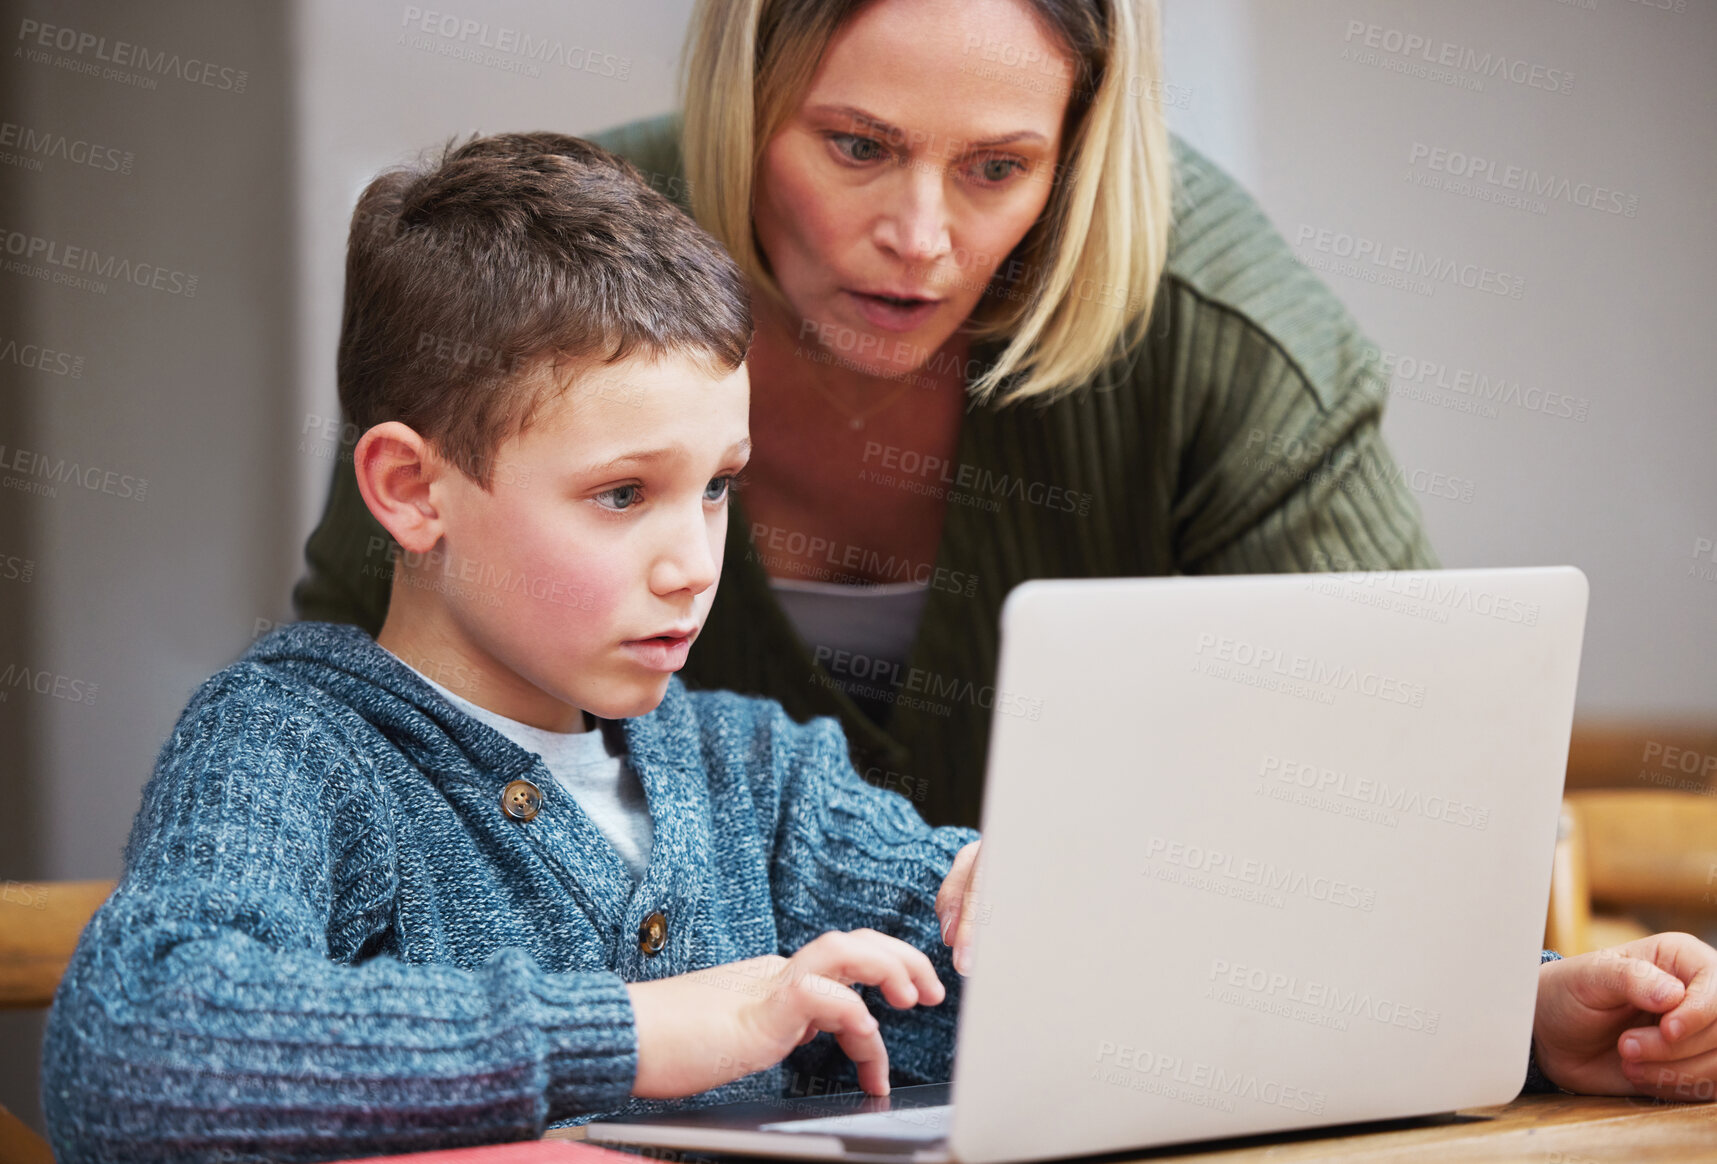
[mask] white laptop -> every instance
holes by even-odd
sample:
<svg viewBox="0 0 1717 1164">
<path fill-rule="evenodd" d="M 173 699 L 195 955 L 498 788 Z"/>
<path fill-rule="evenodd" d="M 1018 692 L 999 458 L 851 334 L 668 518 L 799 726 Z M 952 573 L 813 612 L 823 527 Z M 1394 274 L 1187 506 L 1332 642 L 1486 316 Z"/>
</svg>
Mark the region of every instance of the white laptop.
<svg viewBox="0 0 1717 1164">
<path fill-rule="evenodd" d="M 1588 592 L 1580 570 L 1552 568 L 1193 578 L 1031 581 L 1012 590 L 1002 610 L 999 670 L 982 817 L 983 854 L 973 974 L 964 982 L 952 1083 L 895 1089 L 883 1099 L 850 1092 L 589 1123 L 590 1141 L 787 1157 L 924 1164 L 1026 1161 L 1435 1113 L 1511 1101 L 1524 1080 Z"/>
</svg>

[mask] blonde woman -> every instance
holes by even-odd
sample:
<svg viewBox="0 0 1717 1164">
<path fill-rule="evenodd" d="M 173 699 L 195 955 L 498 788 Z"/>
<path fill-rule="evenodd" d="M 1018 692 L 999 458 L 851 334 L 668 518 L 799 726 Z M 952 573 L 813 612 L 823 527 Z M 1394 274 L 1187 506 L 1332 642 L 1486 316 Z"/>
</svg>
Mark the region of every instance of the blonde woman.
<svg viewBox="0 0 1717 1164">
<path fill-rule="evenodd" d="M 684 113 L 598 134 L 726 244 L 751 280 L 758 333 L 750 360 L 755 457 L 734 507 L 720 596 L 683 674 L 689 684 L 774 696 L 797 718 L 838 716 L 861 774 L 908 797 L 930 823 L 977 825 L 989 721 L 997 707 L 1030 713 L 1026 694 L 994 691 L 998 609 L 1009 588 L 1026 578 L 1434 567 L 1414 502 L 1377 431 L 1384 389 L 1354 323 L 1231 180 L 1165 130 L 1160 103 L 1159 16 L 1151 0 L 703 0 L 691 21 L 683 83 Z M 389 540 L 361 505 L 349 464 L 341 462 L 295 598 L 300 616 L 380 628 L 387 609 Z M 528 601 L 529 580 L 495 579 L 501 601 Z"/>
<path fill-rule="evenodd" d="M 691 652 L 690 680 L 775 697 L 796 717 L 838 713 L 869 779 L 907 795 L 932 823 L 975 821 L 988 716 L 1029 707 L 992 689 L 997 606 L 1013 583 L 1032 576 L 1431 565 L 1416 513 L 1376 434 L 1381 393 L 1355 328 L 1229 180 L 1165 134 L 1156 105 L 1156 12 L 1141 0 L 705 0 L 692 23 L 684 117 L 626 127 L 605 140 L 696 213 L 739 263 L 757 326 L 750 361 L 751 487 L 728 515 L 727 574 L 700 633 L 656 635 L 651 657 Z M 348 1141 L 418 1147 L 484 1133 L 537 1134 L 545 1120 L 581 1122 L 607 1107 L 776 1095 L 786 1085 L 945 1079 L 963 969 L 964 900 L 979 842 L 950 827 L 933 854 L 904 804 L 854 780 L 826 723 L 806 729 L 834 745 L 773 750 L 832 779 L 797 799 L 765 874 L 751 808 L 770 804 L 767 763 L 742 758 L 710 777 L 717 754 L 783 738 L 729 715 L 702 742 L 681 727 L 643 750 L 668 801 L 661 857 L 682 894 L 726 876 L 702 901 L 645 917 L 636 932 L 606 928 L 576 952 L 570 906 L 511 877 L 478 880 L 479 854 L 438 878 L 413 861 L 376 860 L 346 888 L 338 933 L 309 907 L 278 919 L 240 893 L 215 905 L 293 948 L 297 975 L 250 971 L 222 946 L 211 995 L 163 986 L 168 1002 L 204 1002 L 211 1030 L 233 1030 L 232 983 L 269 1004 L 266 1063 L 204 1085 L 214 1113 L 247 1088 L 275 1107 L 281 1133 L 213 1117 L 159 1155 L 212 1158 L 234 1137 L 288 1159 L 333 1155 Z M 1717 1069 L 1717 950 L 1681 933 L 1542 966 L 1534 1035 L 1539 1087 L 1703 1098 Z M 567 575 L 623 571 L 638 544 L 609 526 L 591 554 L 545 534 L 579 497 L 552 474 L 497 458 L 468 466 L 494 490 L 530 489 L 538 513 L 498 562 L 556 562 L 553 578 L 521 572 L 435 577 L 433 538 L 415 539 L 410 582 L 464 610 L 494 594 L 536 658 L 580 621 L 546 605 L 539 625 L 528 604 L 578 601 Z M 610 372 L 584 364 L 559 415 L 614 424 L 667 431 L 667 472 L 686 476 L 717 431 L 695 415 L 717 404 L 688 376 L 617 355 Z M 312 544 L 301 613 L 380 626 L 390 538 L 370 523 L 346 468 Z M 338 750 L 340 731 L 286 732 L 275 717 L 229 715 L 221 722 L 257 738 L 266 761 L 216 764 L 266 776 L 261 798 L 214 798 L 236 813 L 300 796 L 305 837 L 332 826 L 359 838 L 339 851 L 385 855 L 386 832 L 313 800 L 349 773 L 302 780 L 301 758 Z M 166 959 L 151 934 L 198 936 L 179 912 L 149 928 L 114 927 L 142 968 L 115 991 L 73 969 L 90 1023 L 144 1033 L 142 1055 L 183 1073 L 186 1054 L 136 1020 Z M 391 807 L 405 777 L 354 808 L 414 823 L 447 821 L 449 802 L 432 795 L 489 746 L 419 746 L 428 719 L 410 699 L 386 746 L 409 754 L 422 813 Z M 676 260 L 593 228 L 577 244 L 652 288 L 625 337 L 671 325 Z M 429 327 L 415 345 L 487 376 L 517 355 Z M 479 979 L 443 964 L 505 932 L 510 938 Z M 601 859 L 601 845 L 586 827 L 579 842 L 539 850 L 573 867 Z M 617 833 L 651 820 L 613 798 L 588 802 Z M 574 976 L 545 978 L 537 957 L 602 976 L 583 1007 Z M 364 678 L 352 656 L 313 677 L 345 692 Z M 436 682 L 495 682 L 504 651 Z M 727 809 L 689 813 L 671 801 L 721 785 Z M 651 487 L 618 479 L 601 487 L 652 515 Z M 202 861 L 253 851 L 236 842 L 164 849 Z M 60 1037 L 50 1055 L 60 1078 L 72 1078 L 79 1039 Z M 631 286 L 588 309 L 605 319 L 641 301 Z M 587 881 L 613 903 L 626 891 L 616 866 Z M 828 982 L 885 987 L 864 1008 Z M 341 937 L 339 972 L 303 954 Z M 523 781 L 512 810 L 530 820 L 539 790 Z M 319 875 L 285 887 L 320 900 L 331 890 Z M 414 903 L 409 926 L 385 907 L 394 889 Z M 334 1063 L 358 1063 L 368 1088 L 347 1088 Z M 383 958 L 408 931 L 423 957 Z M 535 269 L 522 260 L 497 273 L 496 287 Z M 202 1122 L 174 1075 L 174 1107 Z M 916 876 L 882 858 L 904 845 Z M 691 843 L 701 828 L 723 829 L 720 845 Z M 668 379 L 677 408 L 651 408 Z M 932 912 L 924 869 L 943 877 Z M 341 640 L 333 627 L 283 632 Z M 844 836 L 837 856 L 806 846 Z M 387 1045 L 436 1051 L 375 1057 Z M 135 1127 L 135 1099 L 113 1121 Z M 293 880 L 260 874 L 270 893 Z"/>
</svg>

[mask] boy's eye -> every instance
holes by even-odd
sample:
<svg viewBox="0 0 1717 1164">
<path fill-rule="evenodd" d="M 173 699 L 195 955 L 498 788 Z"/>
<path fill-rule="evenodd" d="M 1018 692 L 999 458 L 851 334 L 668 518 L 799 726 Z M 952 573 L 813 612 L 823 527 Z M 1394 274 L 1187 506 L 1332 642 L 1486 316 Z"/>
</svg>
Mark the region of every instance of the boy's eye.
<svg viewBox="0 0 1717 1164">
<path fill-rule="evenodd" d="M 607 497 L 615 500 L 615 504 L 603 506 L 619 511 L 623 511 L 631 507 L 636 501 L 641 490 L 640 486 L 633 484 L 620 486 L 595 496 L 600 505 Z"/>
</svg>

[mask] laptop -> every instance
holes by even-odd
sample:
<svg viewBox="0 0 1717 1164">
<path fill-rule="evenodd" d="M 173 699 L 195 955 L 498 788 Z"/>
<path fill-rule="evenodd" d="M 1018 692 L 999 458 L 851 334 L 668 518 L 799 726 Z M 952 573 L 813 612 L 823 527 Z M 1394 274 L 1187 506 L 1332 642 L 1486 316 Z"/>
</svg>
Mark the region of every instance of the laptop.
<svg viewBox="0 0 1717 1164">
<path fill-rule="evenodd" d="M 850 1092 L 590 1122 L 586 1138 L 606 1144 L 900 1164 L 1002 1164 L 1438 1113 L 1511 1101 L 1524 1081 L 1588 593 L 1579 569 L 1552 568 L 1027 582 L 1005 599 L 984 802 L 973 973 L 964 982 L 951 1083 L 897 1088 L 886 1098 Z"/>
</svg>

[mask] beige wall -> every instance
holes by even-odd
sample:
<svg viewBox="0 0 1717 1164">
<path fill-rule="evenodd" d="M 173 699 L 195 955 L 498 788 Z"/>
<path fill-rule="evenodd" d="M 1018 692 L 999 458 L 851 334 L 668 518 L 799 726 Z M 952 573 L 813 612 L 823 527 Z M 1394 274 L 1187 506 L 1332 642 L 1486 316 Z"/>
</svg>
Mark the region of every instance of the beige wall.
<svg viewBox="0 0 1717 1164">
<path fill-rule="evenodd" d="M 1581 713 L 1717 715 L 1717 335 L 1711 292 L 1717 242 L 1711 211 L 1717 180 L 1717 5 L 1701 0 L 1165 0 L 1170 79 L 1191 93 L 1171 122 L 1240 176 L 1303 259 L 1325 264 L 1363 246 L 1404 261 L 1521 282 L 1519 299 L 1436 280 L 1402 288 L 1368 280 L 1393 269 L 1365 259 L 1362 278 L 1337 270 L 1324 276 L 1397 370 L 1384 431 L 1399 461 L 1414 474 L 1431 538 L 1447 567 L 1575 563 L 1593 587 L 1578 703 Z M 1514 207 L 1466 193 L 1504 194 L 1531 181 L 1546 192 Z M 1457 62 L 1432 78 L 1430 62 L 1447 54 Z M 1490 163 L 1473 181 L 1473 157 Z"/>
<path fill-rule="evenodd" d="M 0 814 L 0 874 L 7 878 L 112 877 L 154 755 L 193 687 L 242 648 L 251 620 L 282 602 L 293 553 L 287 541 L 293 468 L 278 437 L 291 411 L 291 345 L 289 69 L 282 15 L 263 7 L 238 20 L 232 6 L 211 2 L 127 7 L 74 1 L 9 5 L 0 64 L 0 164 L 8 261 L 24 260 L 28 272 L 0 271 L 0 438 L 8 471 L 0 475 L 0 667 L 27 668 L 44 695 L 7 680 L 0 706 L 0 770 L 7 812 Z M 40 1015 L 0 1014 L 0 1101 L 39 1127 L 35 1087 Z M 165 75 L 114 58 L 121 40 L 178 69 Z M 42 47 L 31 21 L 53 26 L 68 48 Z"/>
</svg>

